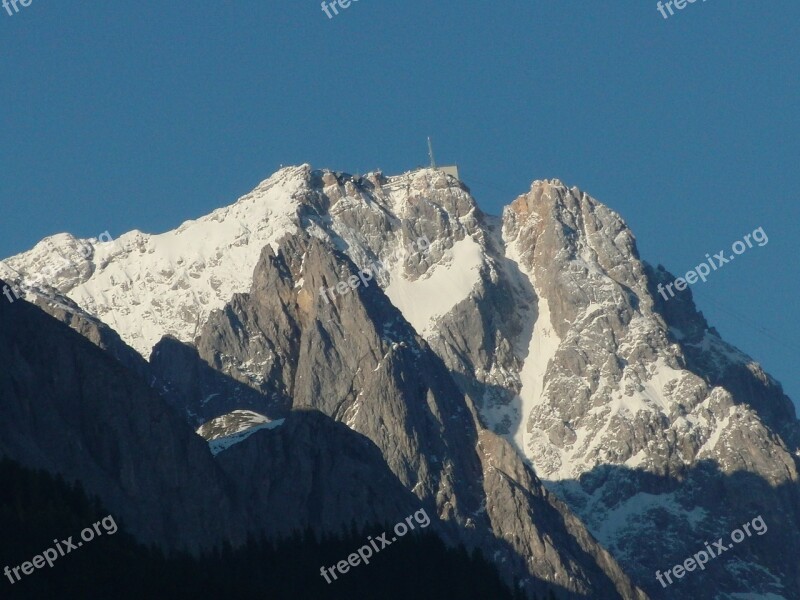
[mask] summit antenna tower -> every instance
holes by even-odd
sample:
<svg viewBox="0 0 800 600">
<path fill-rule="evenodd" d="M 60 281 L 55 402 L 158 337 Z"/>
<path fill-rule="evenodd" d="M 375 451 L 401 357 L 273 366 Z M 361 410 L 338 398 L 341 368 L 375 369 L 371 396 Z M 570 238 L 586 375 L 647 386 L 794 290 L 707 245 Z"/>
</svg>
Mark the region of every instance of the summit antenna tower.
<svg viewBox="0 0 800 600">
<path fill-rule="evenodd" d="M 428 146 L 430 161 L 430 169 L 437 170 L 455 178 L 456 179 L 460 180 L 459 172 L 457 165 L 445 166 L 437 167 L 434 156 L 431 137 L 426 138 L 428 142 Z"/>
<path fill-rule="evenodd" d="M 430 137 L 427 138 L 429 152 L 430 162 L 430 168 L 432 169 L 436 169 L 436 165 L 432 146 L 432 142 Z"/>
</svg>

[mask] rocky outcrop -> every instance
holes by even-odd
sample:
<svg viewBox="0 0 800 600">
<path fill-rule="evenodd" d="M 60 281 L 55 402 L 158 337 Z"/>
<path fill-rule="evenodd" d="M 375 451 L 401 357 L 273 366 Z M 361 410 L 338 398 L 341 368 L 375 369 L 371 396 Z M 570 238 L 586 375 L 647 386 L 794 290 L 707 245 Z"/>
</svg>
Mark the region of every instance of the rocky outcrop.
<svg viewBox="0 0 800 600">
<path fill-rule="evenodd" d="M 445 535 L 484 550 L 509 577 L 518 579 L 531 590 L 542 591 L 551 585 L 567 597 L 595 593 L 632 598 L 642 597 L 607 553 L 598 545 L 563 505 L 555 504 L 506 441 L 480 430 L 472 404 L 458 391 L 442 361 L 414 331 L 377 285 L 360 286 L 334 298 L 312 292 L 358 276 L 358 269 L 348 257 L 313 236 L 291 236 L 281 241 L 277 254 L 267 246 L 256 268 L 250 293 L 235 296 L 225 309 L 212 313 L 196 342 L 202 360 L 231 378 L 258 386 L 267 381 L 292 399 L 294 408 L 312 408 L 322 411 L 373 441 L 397 479 L 444 522 Z M 513 465 L 499 478 L 495 455 L 503 455 L 502 467 Z M 549 544 L 543 553 L 542 539 L 560 540 L 565 544 Z M 480 443 L 480 435 L 491 437 L 491 443 Z M 228 450 L 220 456 L 231 465 Z"/>
<path fill-rule="evenodd" d="M 798 542 L 798 425 L 792 403 L 755 361 L 724 342 L 695 309 L 689 293 L 665 302 L 656 290 L 657 284 L 675 279 L 663 270 L 650 268 L 639 259 L 632 234 L 618 215 L 577 189 L 554 181 L 537 183 L 506 210 L 494 245 L 487 243 L 487 265 L 498 265 L 496 278 L 485 278 L 476 292 L 443 320 L 433 346 L 459 377 L 462 388 L 477 399 L 485 423 L 514 442 L 550 488 L 584 519 L 592 532 L 653 597 L 694 598 L 704 594 L 712 584 L 721 596 L 752 591 L 789 597 L 797 593 L 793 559 L 760 540 L 708 572 L 665 590 L 652 574 L 681 562 L 709 539 L 717 539 L 760 514 L 768 521 L 783 524 L 772 541 L 792 549 Z M 509 312 L 497 308 L 498 289 L 510 292 L 515 308 Z"/>
</svg>

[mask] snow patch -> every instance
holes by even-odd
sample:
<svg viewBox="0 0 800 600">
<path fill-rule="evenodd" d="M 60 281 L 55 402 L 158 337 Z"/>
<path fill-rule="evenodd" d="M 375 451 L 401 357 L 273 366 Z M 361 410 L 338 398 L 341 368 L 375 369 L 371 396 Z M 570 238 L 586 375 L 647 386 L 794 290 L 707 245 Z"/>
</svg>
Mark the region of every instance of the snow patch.
<svg viewBox="0 0 800 600">
<path fill-rule="evenodd" d="M 419 334 L 424 337 L 432 333 L 433 320 L 446 314 L 460 302 L 468 296 L 480 279 L 480 270 L 484 260 L 484 253 L 482 247 L 468 236 L 454 244 L 441 263 L 432 266 L 423 276 L 413 281 L 407 279 L 397 266 L 390 271 L 390 283 L 384 290 L 387 296 Z"/>
<path fill-rule="evenodd" d="M 212 454 L 216 455 L 232 446 L 241 442 L 262 429 L 275 429 L 284 423 L 285 419 L 272 420 L 261 414 L 246 410 L 236 410 L 211 420 L 197 429 L 196 433 L 207 440 Z"/>
<path fill-rule="evenodd" d="M 531 434 L 527 429 L 527 422 L 534 408 L 542 403 L 545 389 L 544 381 L 548 364 L 555 355 L 561 341 L 551 324 L 551 314 L 547 298 L 539 297 L 538 302 L 538 316 L 534 325 L 527 356 L 519 375 L 522 386 L 519 395 L 514 399 L 513 404 L 519 411 L 521 417 L 518 427 L 509 440 L 520 450 L 523 455 L 532 460 L 531 443 Z"/>
</svg>

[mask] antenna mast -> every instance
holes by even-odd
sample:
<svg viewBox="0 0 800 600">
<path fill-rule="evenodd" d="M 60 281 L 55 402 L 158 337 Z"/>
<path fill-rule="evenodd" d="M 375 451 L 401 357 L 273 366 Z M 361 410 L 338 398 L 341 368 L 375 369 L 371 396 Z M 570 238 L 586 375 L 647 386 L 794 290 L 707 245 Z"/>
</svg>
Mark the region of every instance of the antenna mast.
<svg viewBox="0 0 800 600">
<path fill-rule="evenodd" d="M 436 169 L 436 166 L 434 156 L 431 139 L 429 136 L 427 139 L 428 142 L 429 154 L 431 165 L 431 169 Z"/>
</svg>

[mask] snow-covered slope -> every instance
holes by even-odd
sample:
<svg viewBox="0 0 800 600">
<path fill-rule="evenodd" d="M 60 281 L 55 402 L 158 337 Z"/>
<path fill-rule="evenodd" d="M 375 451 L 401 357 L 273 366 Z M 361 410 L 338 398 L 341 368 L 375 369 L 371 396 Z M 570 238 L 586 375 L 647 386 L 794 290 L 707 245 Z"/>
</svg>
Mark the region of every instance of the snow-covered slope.
<svg viewBox="0 0 800 600">
<path fill-rule="evenodd" d="M 480 245 L 469 236 L 455 243 L 446 253 L 441 263 L 435 265 L 423 275 L 414 280 L 407 279 L 401 271 L 395 270 L 390 284 L 386 289 L 386 293 L 394 305 L 399 308 L 405 317 L 424 338 L 434 328 L 436 318 L 445 315 L 459 302 L 468 296 L 480 278 L 480 268 L 483 263 L 484 252 Z"/>
<path fill-rule="evenodd" d="M 273 429 L 283 424 L 285 419 L 271 420 L 265 416 L 252 411 L 238 410 L 211 420 L 197 429 L 198 434 L 209 442 L 209 447 L 212 454 L 216 455 L 234 445 L 243 441 L 258 431 L 265 429 Z"/>
<path fill-rule="evenodd" d="M 185 222 L 175 230 L 157 236 L 132 230 L 112 242 L 96 246 L 93 256 L 81 262 L 72 251 L 79 273 L 58 273 L 51 281 L 54 286 L 116 330 L 126 342 L 146 357 L 163 335 L 170 334 L 183 341 L 191 341 L 198 326 L 204 322 L 211 310 L 222 307 L 232 294 L 248 289 L 253 269 L 264 245 L 273 243 L 296 226 L 297 192 L 302 188 L 304 167 L 283 169 L 232 205 L 215 211 L 199 219 Z M 54 236 L 29 252 L 14 257 L 5 262 L 32 278 L 47 260 L 56 261 L 53 252 L 43 257 L 42 249 L 50 247 L 63 248 L 70 240 L 64 236 Z"/>
</svg>

